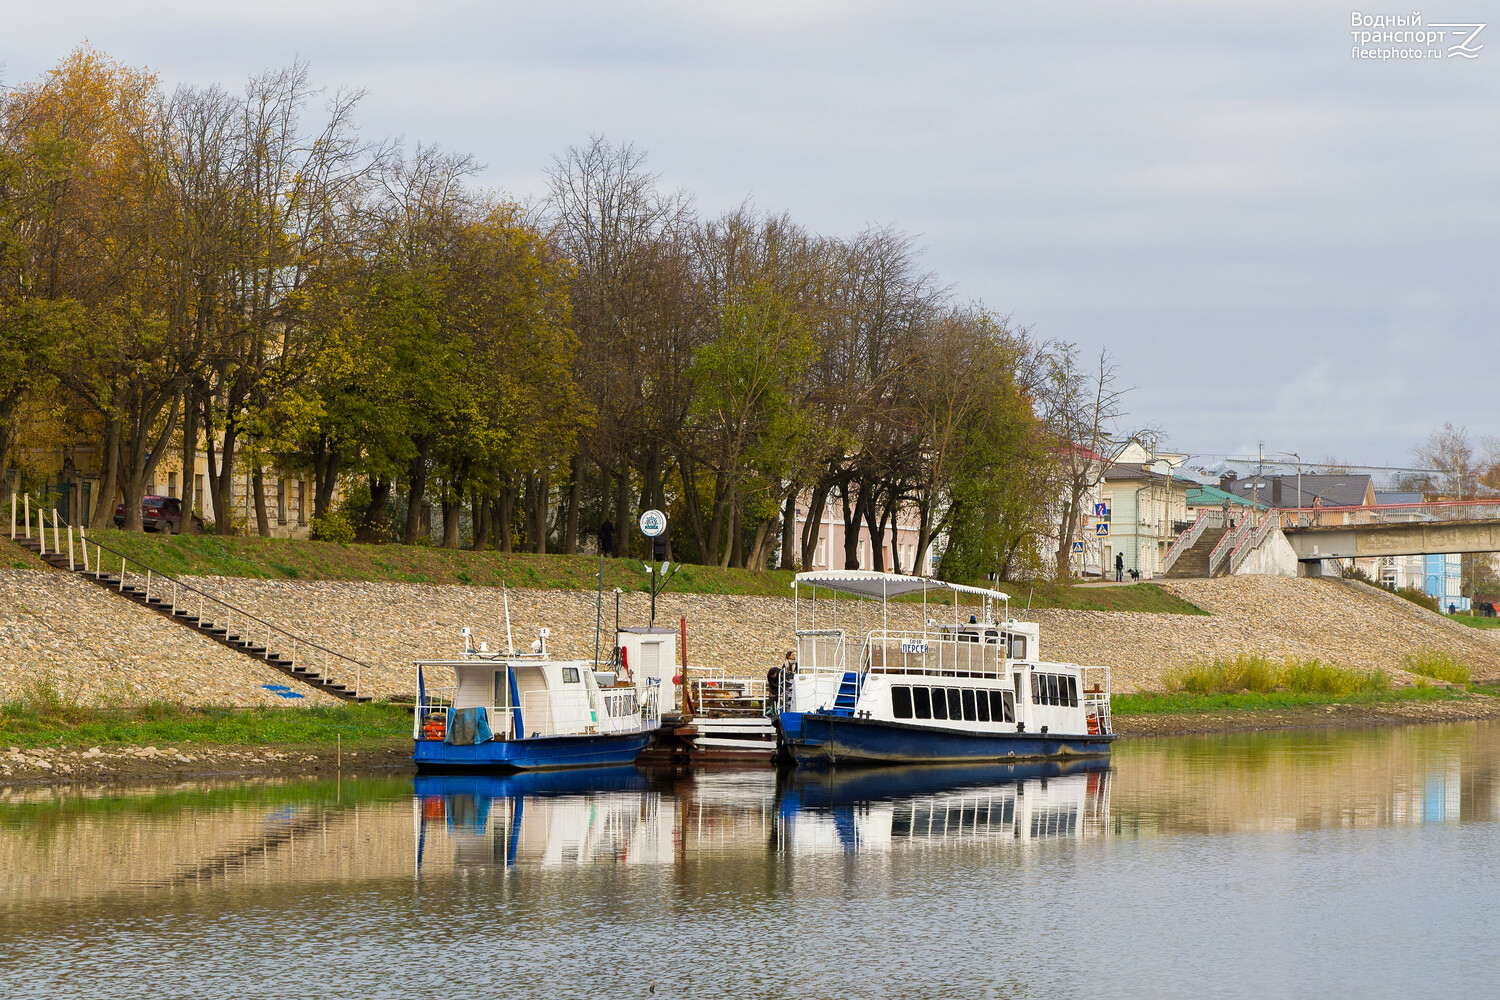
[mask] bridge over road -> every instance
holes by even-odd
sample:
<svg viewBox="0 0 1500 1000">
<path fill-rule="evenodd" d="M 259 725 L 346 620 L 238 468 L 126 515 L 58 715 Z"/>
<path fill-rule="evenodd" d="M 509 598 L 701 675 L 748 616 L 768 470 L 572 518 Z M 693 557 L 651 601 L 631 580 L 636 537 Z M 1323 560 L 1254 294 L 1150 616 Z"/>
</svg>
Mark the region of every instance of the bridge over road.
<svg viewBox="0 0 1500 1000">
<path fill-rule="evenodd" d="M 1301 563 L 1326 559 L 1439 554 L 1500 552 L 1500 502 L 1485 500 L 1403 505 L 1290 509 L 1275 511 L 1281 520 L 1282 532 Z"/>
</svg>

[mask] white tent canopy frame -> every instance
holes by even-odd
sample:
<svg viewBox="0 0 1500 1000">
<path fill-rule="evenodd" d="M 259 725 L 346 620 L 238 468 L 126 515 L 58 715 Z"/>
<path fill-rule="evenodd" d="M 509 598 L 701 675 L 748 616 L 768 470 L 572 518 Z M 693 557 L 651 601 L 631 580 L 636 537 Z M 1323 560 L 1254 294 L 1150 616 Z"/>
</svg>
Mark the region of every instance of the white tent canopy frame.
<svg viewBox="0 0 1500 1000">
<path fill-rule="evenodd" d="M 794 631 L 801 631 L 798 616 L 798 598 L 802 584 L 813 587 L 812 628 L 816 628 L 816 592 L 818 588 L 869 598 L 880 598 L 882 602 L 882 631 L 888 631 L 888 598 L 921 591 L 923 595 L 923 623 L 927 622 L 927 595 L 930 590 L 953 592 L 954 626 L 960 625 L 958 598 L 961 593 L 984 598 L 987 611 L 990 601 L 1004 603 L 1005 611 L 1002 620 L 1008 620 L 1008 595 L 992 589 L 968 586 L 920 576 L 896 574 L 872 570 L 822 570 L 798 573 L 791 583 L 794 593 Z"/>
</svg>

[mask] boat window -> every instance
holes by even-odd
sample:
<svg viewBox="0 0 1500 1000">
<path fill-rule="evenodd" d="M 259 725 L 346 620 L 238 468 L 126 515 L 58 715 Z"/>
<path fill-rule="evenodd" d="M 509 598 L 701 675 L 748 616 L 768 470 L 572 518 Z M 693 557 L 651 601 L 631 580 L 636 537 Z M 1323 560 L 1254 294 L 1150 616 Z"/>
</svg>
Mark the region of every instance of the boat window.
<svg viewBox="0 0 1500 1000">
<path fill-rule="evenodd" d="M 934 719 L 943 719 L 945 720 L 949 718 L 947 698 L 945 689 L 939 688 L 932 688 L 932 715 Z"/>
<path fill-rule="evenodd" d="M 1047 676 L 1048 692 L 1048 704 L 1054 706 L 1061 705 L 1061 699 L 1059 689 L 1059 676 L 1050 674 Z"/>
<path fill-rule="evenodd" d="M 1024 660 L 1026 657 L 1026 638 L 1024 635 L 1012 634 L 1008 634 L 1008 640 L 1009 650 L 1007 655 L 1012 659 L 1019 660 Z"/>
<path fill-rule="evenodd" d="M 893 686 L 891 692 L 894 717 L 898 719 L 909 719 L 913 717 L 912 692 L 911 688 L 907 686 Z"/>
<path fill-rule="evenodd" d="M 580 673 L 577 667 L 562 667 L 562 679 L 564 683 L 579 683 L 580 679 Z"/>
<path fill-rule="evenodd" d="M 932 717 L 930 695 L 927 687 L 915 687 L 912 691 L 915 718 L 922 719 L 928 719 Z"/>
<path fill-rule="evenodd" d="M 998 641 L 998 631 L 993 629 L 985 631 L 985 642 L 991 644 L 996 644 Z"/>
<path fill-rule="evenodd" d="M 988 699 L 991 717 L 992 721 L 999 722 L 1009 721 L 1006 716 L 1005 711 L 1004 692 L 997 690 L 988 691 Z"/>
<path fill-rule="evenodd" d="M 977 715 L 975 693 L 973 689 L 963 689 L 961 693 L 961 698 L 963 718 L 966 721 L 976 721 L 978 717 Z"/>
<path fill-rule="evenodd" d="M 959 720 L 964 718 L 962 709 L 961 694 L 959 689 L 948 689 L 947 693 L 948 707 L 948 716 L 950 720 Z"/>
<path fill-rule="evenodd" d="M 1041 694 L 1042 680 L 1042 675 L 1035 673 L 1031 673 L 1031 699 L 1033 704 L 1042 704 Z"/>
<path fill-rule="evenodd" d="M 494 671 L 494 682 L 492 706 L 503 707 L 507 705 L 508 686 L 506 682 L 507 671 L 503 670 Z"/>
<path fill-rule="evenodd" d="M 1068 691 L 1068 702 L 1071 707 L 1077 707 L 1079 703 L 1077 684 L 1077 678 L 1069 675 L 1066 680 Z"/>
<path fill-rule="evenodd" d="M 990 701 L 990 695 L 994 692 L 989 692 L 982 690 L 976 692 L 977 708 L 977 715 L 978 721 L 987 722 L 992 720 Z"/>
<path fill-rule="evenodd" d="M 1007 691 L 1003 693 L 1003 704 L 1004 712 L 1003 721 L 1013 723 L 1015 722 L 1015 704 L 1014 697 L 1012 692 Z"/>
</svg>

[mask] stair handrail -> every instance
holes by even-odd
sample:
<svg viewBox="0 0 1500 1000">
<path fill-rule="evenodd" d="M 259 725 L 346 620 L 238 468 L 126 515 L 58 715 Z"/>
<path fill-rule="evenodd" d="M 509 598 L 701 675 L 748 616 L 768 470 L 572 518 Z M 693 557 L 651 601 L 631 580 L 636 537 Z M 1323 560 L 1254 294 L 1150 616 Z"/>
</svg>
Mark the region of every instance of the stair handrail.
<svg viewBox="0 0 1500 1000">
<path fill-rule="evenodd" d="M 1199 510 L 1198 516 L 1188 530 L 1179 535 L 1169 548 L 1163 560 L 1161 573 L 1164 574 L 1171 569 L 1181 554 L 1191 549 L 1197 542 L 1208 527 L 1225 527 L 1225 516 L 1223 510 L 1211 509 Z"/>
<path fill-rule="evenodd" d="M 1256 550 L 1265 539 L 1273 527 L 1279 528 L 1281 523 L 1281 511 L 1273 509 L 1266 512 L 1256 525 L 1254 531 L 1250 533 L 1235 546 L 1229 556 L 1229 570 L 1231 575 L 1235 573 L 1252 552 Z"/>
<path fill-rule="evenodd" d="M 1255 524 L 1254 511 L 1244 511 L 1239 521 L 1232 530 L 1226 533 L 1209 553 L 1208 576 L 1213 577 L 1232 551 L 1247 534 L 1254 529 Z"/>
<path fill-rule="evenodd" d="M 294 669 L 297 664 L 297 645 L 304 646 L 323 653 L 322 679 L 332 683 L 335 679 L 328 669 L 330 659 L 351 665 L 356 675 L 353 690 L 357 699 L 360 695 L 363 671 L 375 669 L 373 665 L 328 648 L 266 621 L 250 612 L 167 573 L 162 572 L 135 558 L 86 536 L 81 525 L 78 530 L 85 549 L 91 544 L 98 553 L 107 552 L 122 559 L 120 589 L 124 589 L 127 563 L 133 563 L 147 574 L 146 599 L 150 600 L 150 589 L 153 577 L 170 582 L 173 586 L 173 596 L 170 607 L 174 615 L 178 606 L 177 593 L 178 587 L 200 597 L 199 622 L 203 621 L 201 607 L 204 600 L 223 607 L 226 611 L 263 627 L 267 639 L 266 652 L 270 654 L 269 636 L 274 633 L 292 641 L 291 662 Z M 103 575 L 101 556 L 96 558 L 93 569 L 84 572 L 93 572 L 97 580 Z M 67 529 L 71 547 L 74 526 L 62 519 Z M 54 538 L 60 517 L 54 507 Z"/>
</svg>

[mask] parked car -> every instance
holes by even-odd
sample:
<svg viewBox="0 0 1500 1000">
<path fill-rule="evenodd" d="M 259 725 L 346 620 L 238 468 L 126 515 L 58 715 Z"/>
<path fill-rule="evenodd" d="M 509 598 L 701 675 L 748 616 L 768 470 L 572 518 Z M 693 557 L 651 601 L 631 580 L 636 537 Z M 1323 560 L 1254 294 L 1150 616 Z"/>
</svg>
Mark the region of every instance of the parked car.
<svg viewBox="0 0 1500 1000">
<path fill-rule="evenodd" d="M 142 502 L 142 519 L 145 530 L 169 534 L 180 533 L 184 530 L 181 502 L 178 498 L 158 496 L 144 496 Z M 125 519 L 125 508 L 123 503 L 117 506 L 114 517 L 114 522 L 117 527 L 122 527 Z M 202 532 L 204 521 L 196 515 L 192 515 L 190 526 L 192 532 L 197 533 Z"/>
</svg>

